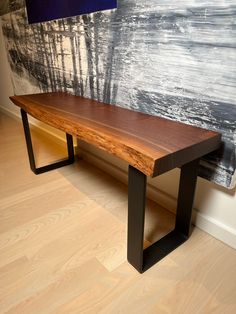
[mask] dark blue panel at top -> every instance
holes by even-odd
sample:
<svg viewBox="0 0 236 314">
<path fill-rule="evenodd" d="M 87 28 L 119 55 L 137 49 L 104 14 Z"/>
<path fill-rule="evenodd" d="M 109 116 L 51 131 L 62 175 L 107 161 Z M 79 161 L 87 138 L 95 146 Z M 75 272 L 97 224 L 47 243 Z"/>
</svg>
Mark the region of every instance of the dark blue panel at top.
<svg viewBox="0 0 236 314">
<path fill-rule="evenodd" d="M 112 9 L 117 7 L 117 0 L 26 0 L 26 4 L 28 16 L 29 23 L 34 23 L 52 20 L 66 17 L 84 14 L 108 9 Z"/>
</svg>

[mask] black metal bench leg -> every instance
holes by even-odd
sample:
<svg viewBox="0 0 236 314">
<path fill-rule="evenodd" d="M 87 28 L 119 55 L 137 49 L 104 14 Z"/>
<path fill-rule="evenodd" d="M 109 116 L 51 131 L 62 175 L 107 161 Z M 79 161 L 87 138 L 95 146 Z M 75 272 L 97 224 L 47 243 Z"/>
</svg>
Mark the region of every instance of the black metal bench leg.
<svg viewBox="0 0 236 314">
<path fill-rule="evenodd" d="M 190 230 L 191 225 L 192 211 L 193 204 L 197 179 L 197 172 L 199 161 L 199 159 L 193 161 L 182 166 L 181 169 L 180 181 L 179 186 L 178 199 L 176 215 L 175 230 L 183 235 L 188 238 Z"/>
<path fill-rule="evenodd" d="M 69 134 L 66 133 L 67 144 L 68 158 L 64 159 L 48 165 L 40 167 L 37 168 L 36 165 L 33 151 L 33 147 L 31 137 L 29 124 L 27 114 L 22 108 L 21 110 L 21 114 L 23 125 L 26 142 L 29 160 L 31 169 L 35 174 L 39 174 L 52 170 L 71 164 L 74 162 L 74 154 L 73 141 L 73 137 Z"/>
<path fill-rule="evenodd" d="M 128 197 L 128 233 L 127 254 L 127 258 L 130 264 L 133 265 L 141 274 L 143 267 L 143 243 L 144 229 L 145 211 L 146 189 L 146 175 L 129 165 Z"/>
<path fill-rule="evenodd" d="M 128 207 L 128 249 L 127 258 L 130 264 L 131 264 L 141 273 L 145 271 L 152 266 L 188 239 L 191 223 L 192 209 L 197 176 L 197 172 L 198 160 L 195 160 L 181 167 L 181 174 L 179 188 L 177 211 L 175 229 L 159 240 L 144 250 L 143 250 L 145 210 L 146 186 L 146 176 L 141 172 L 129 165 Z"/>
</svg>

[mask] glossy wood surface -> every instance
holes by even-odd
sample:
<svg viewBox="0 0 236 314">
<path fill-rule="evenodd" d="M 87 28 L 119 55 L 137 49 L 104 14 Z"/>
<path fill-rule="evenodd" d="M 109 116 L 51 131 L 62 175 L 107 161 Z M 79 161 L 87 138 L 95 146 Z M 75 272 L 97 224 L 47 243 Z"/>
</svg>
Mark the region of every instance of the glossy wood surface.
<svg viewBox="0 0 236 314">
<path fill-rule="evenodd" d="M 207 130 L 187 125 L 162 118 L 145 114 L 138 112 L 80 97 L 60 92 L 48 93 L 16 96 L 10 97 L 13 102 L 34 117 L 57 128 L 75 136 L 100 148 L 126 161 L 133 166 L 149 176 L 154 176 L 165 172 L 204 155 L 218 148 L 220 143 L 220 134 Z"/>
</svg>

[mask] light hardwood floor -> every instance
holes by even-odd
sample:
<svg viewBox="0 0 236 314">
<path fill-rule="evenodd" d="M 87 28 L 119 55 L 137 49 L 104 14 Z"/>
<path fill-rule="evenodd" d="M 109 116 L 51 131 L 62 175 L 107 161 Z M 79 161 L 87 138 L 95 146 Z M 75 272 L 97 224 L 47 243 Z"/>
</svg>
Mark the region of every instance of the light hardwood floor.
<svg viewBox="0 0 236 314">
<path fill-rule="evenodd" d="M 188 241 L 141 276 L 126 260 L 127 187 L 108 175 L 81 160 L 77 160 L 75 164 L 37 176 L 30 172 L 21 123 L 17 120 L 0 113 L 0 239 L 0 313 L 17 313 L 21 314 L 48 313 L 175 313 L 236 313 L 236 251 L 196 228 Z M 173 214 L 148 201 L 145 236 L 147 245 L 159 238 L 171 229 L 174 219 Z M 66 152 L 61 145 L 43 134 L 33 131 L 35 150 L 39 163 L 45 163 L 62 157 Z"/>
</svg>

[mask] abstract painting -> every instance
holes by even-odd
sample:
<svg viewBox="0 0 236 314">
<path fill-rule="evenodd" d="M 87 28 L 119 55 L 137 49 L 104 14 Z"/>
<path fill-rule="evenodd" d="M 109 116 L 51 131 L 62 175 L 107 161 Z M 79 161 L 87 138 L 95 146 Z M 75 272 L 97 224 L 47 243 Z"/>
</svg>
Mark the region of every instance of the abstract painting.
<svg viewBox="0 0 236 314">
<path fill-rule="evenodd" d="M 161 1 L 149 0 L 119 0 L 117 9 L 30 25 L 28 24 L 26 11 L 23 1 L 9 1 L 9 11 L 1 17 L 3 30 L 11 68 L 15 94 L 43 92 L 61 90 L 99 100 L 104 102 L 197 126 L 221 132 L 223 141 L 221 150 L 205 157 L 201 160 L 199 176 L 228 188 L 233 188 L 236 183 L 236 38 L 235 28 L 236 12 L 235 2 L 231 0 L 199 0 Z"/>
</svg>

